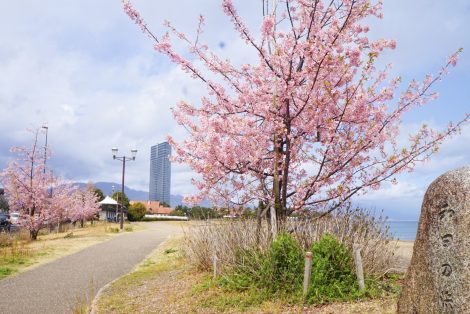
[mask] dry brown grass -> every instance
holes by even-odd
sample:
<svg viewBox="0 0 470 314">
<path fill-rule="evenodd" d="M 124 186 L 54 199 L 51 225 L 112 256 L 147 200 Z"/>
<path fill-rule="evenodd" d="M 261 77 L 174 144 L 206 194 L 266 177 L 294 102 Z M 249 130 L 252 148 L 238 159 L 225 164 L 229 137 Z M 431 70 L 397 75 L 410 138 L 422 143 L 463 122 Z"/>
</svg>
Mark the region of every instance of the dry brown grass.
<svg viewBox="0 0 470 314">
<path fill-rule="evenodd" d="M 315 313 L 323 314 L 330 313 L 348 314 L 353 313 L 396 313 L 396 299 L 392 297 L 383 299 L 371 300 L 364 300 L 357 302 L 339 303 L 317 306 L 290 305 L 283 301 L 266 301 L 249 305 L 250 296 L 243 293 L 223 290 L 210 279 L 211 273 L 195 270 L 180 253 L 184 244 L 182 238 L 174 238 L 165 242 L 131 273 L 122 277 L 111 284 L 100 296 L 95 302 L 95 314 L 114 313 L 198 313 L 204 314 L 231 313 Z"/>
<path fill-rule="evenodd" d="M 321 219 L 291 220 L 286 223 L 286 228 L 306 250 L 311 247 L 312 243 L 317 242 L 326 233 L 332 234 L 342 243 L 351 249 L 354 243 L 361 245 L 363 259 L 364 271 L 369 275 L 379 276 L 394 268 L 392 263 L 396 247 L 396 243 L 383 225 L 385 218 L 374 218 L 369 212 L 362 210 L 352 210 L 348 209 L 335 215 Z M 212 269 L 214 255 L 216 255 L 221 267 L 229 269 L 237 265 L 240 251 L 257 249 L 263 251 L 267 249 L 269 245 L 268 228 L 266 224 L 262 226 L 260 235 L 257 242 L 256 224 L 254 220 L 219 221 L 213 220 L 202 222 L 185 230 L 185 251 L 191 262 L 199 269 L 208 271 Z"/>
<path fill-rule="evenodd" d="M 81 295 L 76 297 L 75 302 L 70 306 L 71 312 L 71 313 L 76 314 L 89 314 L 91 311 L 91 306 L 93 299 L 96 294 L 96 287 L 93 281 L 91 281 L 88 286 L 85 292 Z"/>
<path fill-rule="evenodd" d="M 28 232 L 24 230 L 13 234 L 0 233 L 0 279 L 15 274 L 25 271 L 64 256 L 72 254 L 92 245 L 105 241 L 119 234 L 113 233 L 109 231 L 110 227 L 116 225 L 103 222 L 96 222 L 92 225 L 88 225 L 84 228 L 69 226 L 65 227 L 66 232 L 50 232 L 47 230 L 42 231 L 36 241 L 30 241 Z"/>
<path fill-rule="evenodd" d="M 360 246 L 362 250 L 362 256 L 364 271 L 369 275 L 375 275 L 379 276 L 389 271 L 393 268 L 393 262 L 397 247 L 397 241 L 393 239 L 386 226 L 386 218 L 381 215 L 376 217 L 372 211 L 361 209 L 355 209 L 350 207 L 331 216 L 316 220 L 307 220 L 290 222 L 289 227 L 291 229 L 301 245 L 306 249 L 310 247 L 312 243 L 319 241 L 322 236 L 327 233 L 333 235 L 342 243 L 351 249 L 355 243 Z"/>
<path fill-rule="evenodd" d="M 256 242 L 256 222 L 253 220 L 237 220 L 231 221 L 207 220 L 191 226 L 185 229 L 185 244 L 184 249 L 191 263 L 201 270 L 211 270 L 212 268 L 214 255 L 216 255 L 221 265 L 225 267 L 232 267 L 237 265 L 237 253 L 243 250 L 249 250 L 258 247 L 262 250 L 266 249 L 269 244 L 267 226 L 263 224 L 261 234 L 258 245 Z"/>
</svg>

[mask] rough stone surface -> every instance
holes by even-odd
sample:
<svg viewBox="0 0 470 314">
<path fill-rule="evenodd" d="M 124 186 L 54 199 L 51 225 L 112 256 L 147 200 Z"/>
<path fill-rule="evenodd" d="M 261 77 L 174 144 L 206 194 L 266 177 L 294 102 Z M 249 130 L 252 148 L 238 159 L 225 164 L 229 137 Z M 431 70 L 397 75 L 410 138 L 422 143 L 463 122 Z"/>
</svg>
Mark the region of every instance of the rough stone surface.
<svg viewBox="0 0 470 314">
<path fill-rule="evenodd" d="M 470 313 L 470 166 L 444 173 L 431 184 L 426 192 L 422 206 L 420 220 L 411 263 L 406 276 L 405 283 L 398 301 L 398 313 Z"/>
</svg>

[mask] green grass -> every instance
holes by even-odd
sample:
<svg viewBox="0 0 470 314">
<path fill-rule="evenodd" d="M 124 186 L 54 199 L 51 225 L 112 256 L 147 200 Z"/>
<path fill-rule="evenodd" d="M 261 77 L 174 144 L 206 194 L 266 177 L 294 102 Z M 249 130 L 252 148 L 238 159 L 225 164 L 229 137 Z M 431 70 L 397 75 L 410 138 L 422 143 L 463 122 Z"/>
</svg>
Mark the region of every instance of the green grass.
<svg viewBox="0 0 470 314">
<path fill-rule="evenodd" d="M 237 311 L 242 311 L 255 310 L 259 308 L 263 303 L 269 300 L 269 298 L 265 291 L 261 290 L 252 289 L 243 292 L 235 293 L 227 291 L 216 295 L 213 297 L 204 300 L 199 304 L 203 307 L 216 310 L 221 312 L 225 312 L 230 310 L 237 309 Z"/>
<path fill-rule="evenodd" d="M 8 241 L 8 245 L 2 246 L 0 249 L 0 279 L 11 275 L 17 273 L 20 269 L 32 264 L 34 259 L 39 253 L 30 249 L 29 243 L 18 239 L 13 236 L 9 235 L 11 241 Z"/>
<path fill-rule="evenodd" d="M 203 308 L 214 309 L 220 312 L 224 312 L 236 309 L 238 311 L 254 311 L 270 299 L 270 295 L 266 290 L 254 288 L 250 288 L 244 291 L 236 291 L 224 288 L 223 277 L 213 281 L 212 275 L 206 274 L 202 279 L 200 283 L 192 287 L 192 294 L 199 299 L 198 305 Z"/>
<path fill-rule="evenodd" d="M 0 279 L 16 274 L 36 265 L 53 260 L 66 255 L 71 254 L 94 244 L 110 239 L 114 235 L 111 235 L 109 229 L 111 229 L 107 223 L 103 222 L 97 222 L 93 225 L 88 225 L 84 228 L 76 228 L 72 230 L 70 226 L 66 232 L 60 233 L 48 233 L 47 230 L 43 230 L 36 241 L 30 241 L 28 232 L 23 231 L 13 234 L 0 233 Z M 133 226 L 126 226 L 127 231 L 134 231 Z M 118 232 L 119 228 L 115 228 Z"/>
<path fill-rule="evenodd" d="M 225 274 L 215 281 L 210 277 L 206 277 L 202 283 L 196 286 L 194 293 L 202 296 L 201 306 L 213 309 L 222 312 L 234 309 L 238 311 L 256 311 L 271 302 L 279 302 L 290 305 L 301 305 L 305 302 L 314 306 L 324 304 L 342 302 L 356 302 L 360 299 L 368 300 L 395 297 L 399 291 L 399 286 L 397 277 L 393 275 L 380 279 L 366 278 L 366 289 L 359 290 L 354 272 L 351 252 L 333 237 L 326 235 L 309 250 L 314 252 L 311 283 L 306 298 L 302 297 L 303 265 L 303 251 L 289 234 L 281 234 L 272 244 L 267 252 L 249 251 L 240 253 L 238 266 L 231 270 L 227 270 Z"/>
<path fill-rule="evenodd" d="M 301 295 L 288 293 L 279 289 L 275 292 L 270 289 L 252 286 L 245 289 L 231 289 L 226 283 L 229 275 L 222 275 L 214 280 L 211 273 L 196 270 L 189 265 L 187 260 L 182 253 L 182 239 L 172 239 L 167 241 L 148 258 L 143 261 L 135 270 L 112 283 L 101 295 L 97 302 L 96 313 L 123 313 L 146 312 L 150 313 L 167 312 L 172 309 L 177 309 L 174 313 L 237 313 L 241 312 L 256 313 L 299 313 L 304 312 L 306 307 L 311 313 L 366 313 L 370 312 L 379 313 L 391 313 L 395 312 L 396 296 L 399 292 L 399 286 L 402 276 L 388 275 L 379 281 L 366 282 L 370 285 L 367 291 L 376 298 L 371 298 L 367 296 L 360 300 L 356 299 L 345 302 L 334 302 L 320 306 L 305 304 Z"/>
<path fill-rule="evenodd" d="M 29 257 L 18 257 L 0 258 L 0 279 L 2 279 L 9 276 L 19 272 L 22 268 L 32 265 L 34 262 L 34 255 L 33 255 Z"/>
<path fill-rule="evenodd" d="M 310 305 L 304 304 L 303 299 L 300 295 L 281 292 L 274 293 L 266 289 L 251 287 L 243 291 L 230 289 L 226 288 L 223 277 L 213 280 L 212 275 L 206 274 L 201 278 L 197 284 L 192 287 L 191 292 L 196 307 L 205 308 L 210 312 L 214 311 L 222 313 L 226 312 L 273 313 L 279 312 L 286 313 L 292 313 L 303 312 L 303 309 L 306 305 L 315 314 L 317 305 Z M 399 275 L 392 274 L 386 276 L 380 281 L 367 281 L 368 287 L 361 296 L 354 298 L 347 298 L 347 302 L 344 300 L 340 302 L 331 302 L 327 304 L 323 304 L 322 307 L 329 306 L 335 307 L 337 306 L 349 308 L 367 308 L 372 305 L 379 304 L 383 302 L 387 303 L 384 313 L 390 313 L 390 307 L 395 302 L 387 300 L 395 300 L 400 291 L 400 284 L 403 279 L 403 275 Z M 361 313 L 361 311 L 354 311 L 354 313 Z M 327 313 L 336 313 L 336 311 L 332 311 Z"/>
<path fill-rule="evenodd" d="M 167 249 L 163 252 L 166 254 L 171 254 L 177 252 L 178 250 L 171 248 Z"/>
<path fill-rule="evenodd" d="M 8 267 L 0 267 L 0 279 L 1 279 L 10 275 L 15 272 L 14 271 L 14 270 Z"/>
<path fill-rule="evenodd" d="M 180 268 L 184 266 L 184 259 L 181 254 L 178 254 L 175 245 L 179 245 L 179 239 L 169 239 L 162 246 L 158 248 L 132 272 L 120 278 L 111 284 L 102 294 L 97 303 L 96 313 L 132 313 L 140 310 L 140 307 L 149 299 L 145 296 L 136 295 L 136 291 L 158 277 L 160 274 Z"/>
</svg>

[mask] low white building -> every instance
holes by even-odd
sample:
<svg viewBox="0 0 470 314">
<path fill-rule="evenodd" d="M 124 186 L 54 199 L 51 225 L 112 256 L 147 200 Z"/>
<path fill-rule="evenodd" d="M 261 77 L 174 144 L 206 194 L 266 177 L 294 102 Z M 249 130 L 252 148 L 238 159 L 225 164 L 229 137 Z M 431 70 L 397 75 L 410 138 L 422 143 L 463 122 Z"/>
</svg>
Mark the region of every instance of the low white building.
<svg viewBox="0 0 470 314">
<path fill-rule="evenodd" d="M 99 218 L 100 220 L 111 221 L 118 221 L 118 217 L 119 211 L 120 206 L 117 201 L 108 196 L 106 196 L 103 200 L 99 202 L 101 210 L 100 210 L 99 214 Z M 124 218 L 127 219 L 127 211 L 125 208 L 124 213 Z"/>
</svg>

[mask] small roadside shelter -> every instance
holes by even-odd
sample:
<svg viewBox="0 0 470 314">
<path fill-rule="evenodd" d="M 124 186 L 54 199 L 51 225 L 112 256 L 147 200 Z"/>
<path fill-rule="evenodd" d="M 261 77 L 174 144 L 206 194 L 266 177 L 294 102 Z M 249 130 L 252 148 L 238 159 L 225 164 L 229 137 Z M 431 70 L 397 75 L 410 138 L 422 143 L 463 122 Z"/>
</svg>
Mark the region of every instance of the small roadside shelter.
<svg viewBox="0 0 470 314">
<path fill-rule="evenodd" d="M 113 221 L 117 221 L 118 207 L 119 205 L 117 201 L 108 196 L 106 196 L 103 200 L 99 202 L 101 209 L 99 213 L 99 216 L 100 220 Z"/>
</svg>

